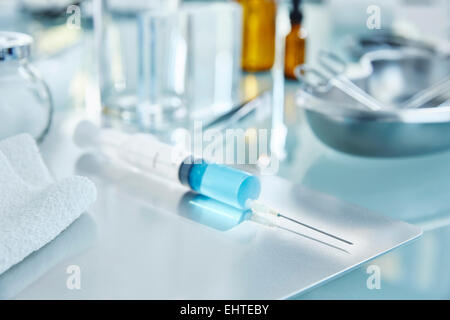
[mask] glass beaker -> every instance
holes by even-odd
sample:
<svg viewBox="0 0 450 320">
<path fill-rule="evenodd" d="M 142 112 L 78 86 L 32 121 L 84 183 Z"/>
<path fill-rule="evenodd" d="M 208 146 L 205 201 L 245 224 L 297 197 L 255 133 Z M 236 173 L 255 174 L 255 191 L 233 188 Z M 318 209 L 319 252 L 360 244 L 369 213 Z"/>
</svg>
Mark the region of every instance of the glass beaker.
<svg viewBox="0 0 450 320">
<path fill-rule="evenodd" d="M 187 110 L 185 98 L 185 81 L 187 50 L 187 46 L 180 24 L 178 12 L 159 11 L 142 13 L 139 17 L 139 49 L 138 104 L 137 114 L 138 122 L 142 129 L 157 131 L 176 126 L 187 120 Z"/>
<path fill-rule="evenodd" d="M 171 10 L 177 7 L 178 0 L 94 0 L 94 22 L 98 63 L 101 101 L 104 113 L 114 115 L 125 120 L 134 121 L 136 117 L 136 108 L 139 101 L 139 74 L 140 70 L 139 49 L 139 17 L 142 13 L 163 10 Z"/>
<path fill-rule="evenodd" d="M 165 5 L 139 10 L 120 10 L 104 7 L 96 25 L 102 31 L 99 44 L 101 91 L 102 103 L 106 114 L 118 115 L 120 119 L 133 123 L 143 130 L 164 131 L 179 127 L 185 127 L 189 119 L 199 119 L 206 120 L 230 110 L 236 101 L 236 93 L 240 75 L 242 9 L 238 3 L 184 3 L 180 6 L 168 4 L 175 1 L 161 1 Z M 98 0 L 104 6 L 111 5 L 109 0 Z"/>
<path fill-rule="evenodd" d="M 140 67 L 141 76 L 139 82 L 141 87 L 138 111 L 140 123 L 146 128 L 158 128 L 158 119 L 173 124 L 184 120 L 208 120 L 230 110 L 236 102 L 240 73 L 241 32 L 242 10 L 237 3 L 187 3 L 181 5 L 176 12 L 147 12 L 140 15 Z"/>
<path fill-rule="evenodd" d="M 198 3 L 186 3 L 180 7 L 180 15 L 187 45 L 186 86 L 186 97 L 189 108 L 190 118 L 196 120 L 209 120 L 232 109 L 237 102 L 237 94 L 241 73 L 240 68 L 242 40 L 242 7 L 237 3 L 232 2 L 222 3 Z"/>
</svg>

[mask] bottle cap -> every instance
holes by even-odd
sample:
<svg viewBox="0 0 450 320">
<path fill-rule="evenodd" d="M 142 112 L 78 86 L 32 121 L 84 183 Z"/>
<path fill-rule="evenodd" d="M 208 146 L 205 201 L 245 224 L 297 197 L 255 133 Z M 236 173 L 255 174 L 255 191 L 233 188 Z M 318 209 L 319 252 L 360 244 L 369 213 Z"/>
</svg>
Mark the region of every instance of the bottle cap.
<svg viewBox="0 0 450 320">
<path fill-rule="evenodd" d="M 290 18 L 291 23 L 301 23 L 303 19 L 303 15 L 300 9 L 301 0 L 293 0 L 292 3 L 293 6 L 289 16 Z"/>
</svg>

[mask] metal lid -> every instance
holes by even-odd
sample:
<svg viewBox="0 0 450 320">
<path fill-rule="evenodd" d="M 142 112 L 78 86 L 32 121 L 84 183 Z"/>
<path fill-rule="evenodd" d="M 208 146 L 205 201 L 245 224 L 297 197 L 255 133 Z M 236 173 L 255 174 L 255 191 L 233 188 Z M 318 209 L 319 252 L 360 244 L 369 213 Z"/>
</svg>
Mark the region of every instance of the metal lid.
<svg viewBox="0 0 450 320">
<path fill-rule="evenodd" d="M 0 61 L 17 60 L 29 57 L 30 53 L 30 48 L 33 41 L 32 37 L 26 34 L 14 32 L 4 31 L 0 31 Z"/>
</svg>

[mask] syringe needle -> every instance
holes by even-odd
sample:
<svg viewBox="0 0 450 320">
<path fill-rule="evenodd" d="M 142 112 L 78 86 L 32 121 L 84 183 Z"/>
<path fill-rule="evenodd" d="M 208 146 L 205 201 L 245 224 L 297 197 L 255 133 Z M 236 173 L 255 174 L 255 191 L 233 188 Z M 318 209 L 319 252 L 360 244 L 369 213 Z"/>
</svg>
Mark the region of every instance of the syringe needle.
<svg viewBox="0 0 450 320">
<path fill-rule="evenodd" d="M 344 249 L 333 245 L 315 238 L 311 237 L 293 230 L 286 228 L 277 225 L 276 227 L 283 230 L 290 232 L 295 234 L 313 241 L 315 241 L 322 244 L 330 247 L 344 252 L 348 254 L 351 254 L 346 250 Z"/>
<path fill-rule="evenodd" d="M 319 229 L 309 225 L 301 222 L 292 218 L 285 216 L 280 213 L 277 213 L 277 217 L 280 217 L 285 219 L 303 226 L 310 229 L 328 236 L 340 241 L 346 243 L 350 245 L 353 245 L 353 243 L 349 241 L 334 235 Z"/>
<path fill-rule="evenodd" d="M 276 210 L 272 208 L 257 200 L 255 200 L 250 203 L 250 207 L 251 209 L 255 214 L 270 215 L 288 220 L 325 235 L 350 245 L 353 245 L 353 243 L 349 241 L 329 233 L 307 224 L 286 216 L 280 213 Z"/>
<path fill-rule="evenodd" d="M 311 236 L 306 235 L 292 229 L 284 227 L 269 219 L 263 215 L 255 213 L 251 214 L 248 218 L 252 221 L 269 227 L 273 227 L 278 228 L 282 230 L 287 231 L 302 237 L 322 244 L 327 246 L 344 252 L 350 254 L 347 250 L 326 242 L 315 238 Z"/>
</svg>

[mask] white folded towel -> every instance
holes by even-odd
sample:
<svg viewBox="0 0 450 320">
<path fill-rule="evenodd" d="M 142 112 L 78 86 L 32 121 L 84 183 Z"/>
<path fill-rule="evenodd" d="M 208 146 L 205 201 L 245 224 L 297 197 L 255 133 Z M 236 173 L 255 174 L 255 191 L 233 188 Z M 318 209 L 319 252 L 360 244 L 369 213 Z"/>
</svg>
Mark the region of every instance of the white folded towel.
<svg viewBox="0 0 450 320">
<path fill-rule="evenodd" d="M 49 173 L 40 155 L 34 139 L 29 134 L 23 134 L 0 141 L 0 274 L 22 260 L 31 253 L 40 248 L 53 239 L 83 213 L 96 200 L 96 190 L 94 184 L 86 178 L 74 176 L 55 182 Z"/>
</svg>

